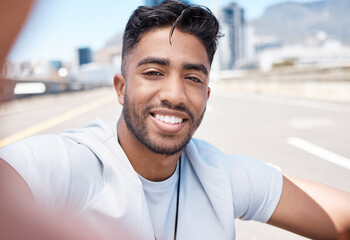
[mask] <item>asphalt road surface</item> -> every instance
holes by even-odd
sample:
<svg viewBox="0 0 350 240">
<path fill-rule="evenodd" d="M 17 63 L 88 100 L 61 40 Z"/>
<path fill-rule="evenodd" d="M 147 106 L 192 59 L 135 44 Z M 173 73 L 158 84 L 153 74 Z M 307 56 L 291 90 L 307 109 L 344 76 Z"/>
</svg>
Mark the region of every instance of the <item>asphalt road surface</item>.
<svg viewBox="0 0 350 240">
<path fill-rule="evenodd" d="M 287 174 L 306 179 L 314 180 L 349 191 L 350 185 L 350 102 L 320 101 L 308 99 L 277 97 L 234 93 L 214 88 L 207 107 L 207 111 L 202 124 L 194 136 L 203 139 L 214 144 L 226 153 L 245 155 L 260 159 L 278 166 Z M 118 119 L 121 109 L 112 88 L 105 88 L 88 91 L 68 93 L 22 99 L 3 104 L 0 109 L 0 146 L 34 134 L 58 133 L 70 128 L 79 127 L 98 117 L 110 121 L 114 121 Z M 306 239 L 268 225 L 252 222 L 237 221 L 237 240 L 270 239 L 282 239 L 287 240 Z"/>
</svg>

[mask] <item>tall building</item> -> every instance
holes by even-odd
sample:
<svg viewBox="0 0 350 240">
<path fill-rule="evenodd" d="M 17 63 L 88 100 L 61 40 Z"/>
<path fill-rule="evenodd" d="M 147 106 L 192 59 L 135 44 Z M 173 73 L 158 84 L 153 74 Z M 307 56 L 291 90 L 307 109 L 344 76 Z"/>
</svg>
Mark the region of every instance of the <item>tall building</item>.
<svg viewBox="0 0 350 240">
<path fill-rule="evenodd" d="M 244 10 L 235 3 L 230 3 L 228 6 L 223 8 L 221 12 L 221 23 L 222 31 L 225 36 L 220 42 L 219 46 L 220 56 L 220 65 L 222 70 L 227 70 L 235 68 L 235 63 L 240 59 L 244 57 L 245 53 L 245 23 Z"/>
<path fill-rule="evenodd" d="M 164 1 L 165 0 L 146 0 L 145 3 L 146 6 L 153 6 L 158 4 Z M 189 3 L 189 1 L 183 0 L 182 1 L 182 2 Z"/>
<path fill-rule="evenodd" d="M 79 48 L 78 51 L 78 60 L 79 66 L 84 64 L 91 63 L 92 61 L 92 53 L 90 48 L 86 47 L 84 48 Z"/>
</svg>

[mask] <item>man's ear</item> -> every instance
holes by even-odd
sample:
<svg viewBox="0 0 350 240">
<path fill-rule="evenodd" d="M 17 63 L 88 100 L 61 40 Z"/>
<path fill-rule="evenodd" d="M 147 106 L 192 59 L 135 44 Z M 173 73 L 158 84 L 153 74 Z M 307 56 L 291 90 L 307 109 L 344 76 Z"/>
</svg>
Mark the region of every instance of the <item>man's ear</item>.
<svg viewBox="0 0 350 240">
<path fill-rule="evenodd" d="M 207 101 L 209 99 L 211 91 L 211 89 L 208 85 L 207 94 Z"/>
<path fill-rule="evenodd" d="M 114 87 L 117 94 L 119 103 L 122 105 L 124 105 L 124 99 L 126 87 L 126 81 L 124 77 L 120 74 L 115 74 L 114 79 Z"/>
</svg>

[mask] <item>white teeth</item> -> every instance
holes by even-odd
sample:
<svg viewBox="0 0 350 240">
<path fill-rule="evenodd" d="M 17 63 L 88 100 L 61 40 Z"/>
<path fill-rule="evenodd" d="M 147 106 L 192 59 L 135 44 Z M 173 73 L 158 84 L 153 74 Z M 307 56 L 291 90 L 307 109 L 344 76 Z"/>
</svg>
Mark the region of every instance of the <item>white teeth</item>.
<svg viewBox="0 0 350 240">
<path fill-rule="evenodd" d="M 164 119 L 165 124 L 166 123 L 170 123 L 170 117 L 169 116 L 165 116 Z"/>
<path fill-rule="evenodd" d="M 184 119 L 173 116 L 165 116 L 157 114 L 156 114 L 155 118 L 163 122 L 170 124 L 178 124 L 182 122 L 184 121 L 182 120 Z"/>
</svg>

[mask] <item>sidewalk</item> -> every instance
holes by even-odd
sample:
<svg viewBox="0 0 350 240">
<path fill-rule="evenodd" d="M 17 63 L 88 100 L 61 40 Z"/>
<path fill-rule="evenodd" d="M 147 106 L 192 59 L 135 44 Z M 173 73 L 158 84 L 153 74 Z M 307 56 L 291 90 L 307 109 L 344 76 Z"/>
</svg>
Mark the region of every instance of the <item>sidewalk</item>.
<svg viewBox="0 0 350 240">
<path fill-rule="evenodd" d="M 283 79 L 279 80 L 277 76 L 273 79 L 263 79 L 259 78 L 253 79 L 248 78 L 246 79 L 227 79 L 210 82 L 210 86 L 214 89 L 216 88 L 220 89 L 229 90 L 242 93 L 250 93 L 268 95 L 290 97 L 298 97 L 321 100 L 350 102 L 350 78 L 349 81 L 325 80 L 303 80 L 291 79 L 287 80 Z"/>
</svg>

